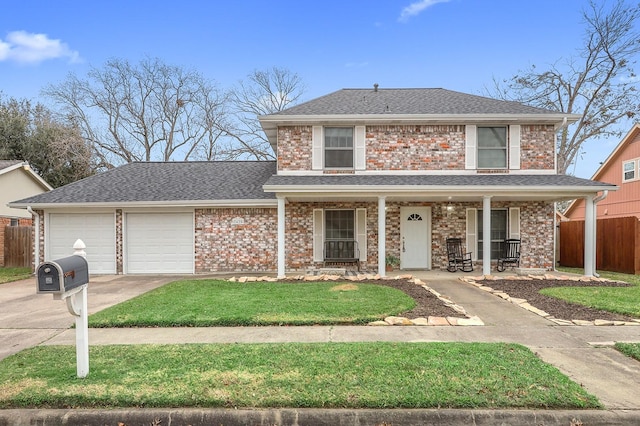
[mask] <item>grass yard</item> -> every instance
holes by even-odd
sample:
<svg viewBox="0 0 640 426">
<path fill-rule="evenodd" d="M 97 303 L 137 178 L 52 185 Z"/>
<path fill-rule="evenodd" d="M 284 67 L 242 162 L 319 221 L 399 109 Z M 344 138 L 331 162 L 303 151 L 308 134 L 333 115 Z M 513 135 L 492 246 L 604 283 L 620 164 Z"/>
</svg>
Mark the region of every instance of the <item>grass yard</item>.
<svg viewBox="0 0 640 426">
<path fill-rule="evenodd" d="M 630 357 L 640 361 L 640 343 L 616 343 L 615 348 L 622 353 Z"/>
<path fill-rule="evenodd" d="M 29 349 L 0 361 L 0 408 L 179 407 L 239 407 L 394 408 L 501 408 L 586 409 L 603 408 L 597 400 L 553 367 L 540 361 L 529 349 L 515 344 L 487 343 L 376 343 L 255 344 L 96 346 L 90 348 L 91 370 L 87 379 L 76 379 L 74 347 L 70 346 L 42 346 Z"/>
<path fill-rule="evenodd" d="M 568 287 L 549 288 L 541 291 L 542 294 L 558 298 L 570 302 L 580 304 L 585 306 L 640 318 L 640 277 L 633 275 L 602 271 L 604 272 L 599 272 L 601 277 L 633 284 L 632 287 L 621 288 L 591 287 L 592 288 Z M 560 271 L 575 273 L 582 273 L 582 269 L 568 268 L 559 268 Z"/>
<path fill-rule="evenodd" d="M 412 309 L 416 302 L 402 291 L 386 286 L 370 284 L 325 282 L 317 283 L 270 283 L 266 282 L 238 283 L 216 280 L 185 280 L 174 282 L 90 316 L 88 324 L 92 327 L 220 326 L 290 325 L 341 324 L 363 324 Z"/>
<path fill-rule="evenodd" d="M 0 284 L 29 278 L 32 276 L 32 272 L 30 268 L 26 267 L 27 268 L 10 268 L 0 267 Z"/>
</svg>

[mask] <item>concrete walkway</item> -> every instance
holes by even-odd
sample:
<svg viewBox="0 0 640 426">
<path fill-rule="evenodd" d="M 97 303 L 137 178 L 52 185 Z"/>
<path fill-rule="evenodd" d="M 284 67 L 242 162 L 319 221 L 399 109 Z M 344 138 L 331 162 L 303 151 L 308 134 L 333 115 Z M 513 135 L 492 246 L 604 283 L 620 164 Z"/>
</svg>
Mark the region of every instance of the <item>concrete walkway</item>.
<svg viewBox="0 0 640 426">
<path fill-rule="evenodd" d="M 403 413 L 394 424 L 425 424 L 429 411 L 431 424 L 566 424 L 569 415 L 585 424 L 640 424 L 640 363 L 623 356 L 610 347 L 613 342 L 640 342 L 640 326 L 561 326 L 456 279 L 460 274 L 426 272 L 414 274 L 440 293 L 465 308 L 469 315 L 476 315 L 484 321 L 484 326 L 455 327 L 451 326 L 390 326 L 386 327 L 352 326 L 196 328 L 90 329 L 89 340 L 91 345 L 159 343 L 222 343 L 301 342 L 401 341 L 416 342 L 510 342 L 523 344 L 596 396 L 606 407 L 607 411 L 563 412 L 559 411 L 495 410 L 427 410 L 410 411 L 410 415 L 403 410 L 383 410 L 365 418 L 376 419 L 377 423 L 368 423 L 361 417 L 346 416 L 354 421 L 341 419 L 341 424 L 383 424 L 378 421 L 390 412 Z M 37 344 L 54 345 L 75 343 L 75 331 L 67 328 L 74 322 L 63 302 L 55 301 L 49 295 L 36 295 L 33 279 L 0 286 L 0 358 Z M 108 276 L 92 279 L 89 289 L 89 309 L 91 313 L 181 277 Z M 277 417 L 295 411 L 298 424 L 336 424 L 331 422 L 321 423 L 314 410 L 264 410 L 260 421 L 251 420 L 251 424 L 290 424 L 277 422 Z M 7 423 L 7 418 L 24 414 L 24 410 L 0 410 L 0 425 L 21 423 Z M 335 419 L 335 410 L 319 410 L 326 419 Z M 300 414 L 319 421 L 308 423 L 300 422 Z M 223 424 L 244 424 L 246 417 Z"/>
</svg>

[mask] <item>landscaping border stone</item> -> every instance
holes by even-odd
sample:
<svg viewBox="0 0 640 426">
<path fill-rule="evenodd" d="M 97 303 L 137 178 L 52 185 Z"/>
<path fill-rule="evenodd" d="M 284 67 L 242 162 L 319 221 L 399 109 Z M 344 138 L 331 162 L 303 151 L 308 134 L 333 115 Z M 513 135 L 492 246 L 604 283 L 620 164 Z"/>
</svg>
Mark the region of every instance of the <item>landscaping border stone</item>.
<svg viewBox="0 0 640 426">
<path fill-rule="evenodd" d="M 488 292 L 519 306 L 524 309 L 543 317 L 559 325 L 564 326 L 640 326 L 640 319 L 636 319 L 631 321 L 612 321 L 597 319 L 593 321 L 589 321 L 573 319 L 562 319 L 556 318 L 548 313 L 533 306 L 524 299 L 510 297 L 507 293 L 495 290 L 484 283 L 479 283 L 478 281 L 519 280 L 525 281 L 538 280 L 558 280 L 584 282 L 612 282 L 612 280 L 599 277 L 575 276 L 544 274 L 542 275 L 534 274 L 524 276 L 520 275 L 506 276 L 501 276 L 487 275 L 474 277 L 470 276 L 460 277 L 459 280 L 475 286 L 480 289 Z"/>
</svg>

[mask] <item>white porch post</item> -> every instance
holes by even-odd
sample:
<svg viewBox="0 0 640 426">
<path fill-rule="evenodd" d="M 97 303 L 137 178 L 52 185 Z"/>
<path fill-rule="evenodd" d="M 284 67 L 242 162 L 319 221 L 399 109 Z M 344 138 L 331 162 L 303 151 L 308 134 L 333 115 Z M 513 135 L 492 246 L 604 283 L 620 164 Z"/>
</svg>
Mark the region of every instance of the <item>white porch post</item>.
<svg viewBox="0 0 640 426">
<path fill-rule="evenodd" d="M 278 219 L 277 224 L 278 232 L 277 236 L 278 240 L 277 247 L 277 274 L 278 278 L 282 278 L 286 276 L 285 267 L 285 197 L 277 197 L 277 209 Z"/>
<path fill-rule="evenodd" d="M 382 277 L 386 277 L 386 267 L 385 263 L 386 249 L 386 197 L 380 196 L 378 199 L 378 274 Z"/>
<path fill-rule="evenodd" d="M 491 196 L 483 196 L 483 220 L 482 224 L 483 228 L 483 254 L 482 263 L 483 275 L 491 275 Z"/>
<path fill-rule="evenodd" d="M 595 209 L 594 196 L 587 196 L 585 199 L 585 218 L 584 241 L 584 276 L 594 276 L 595 268 Z"/>
</svg>

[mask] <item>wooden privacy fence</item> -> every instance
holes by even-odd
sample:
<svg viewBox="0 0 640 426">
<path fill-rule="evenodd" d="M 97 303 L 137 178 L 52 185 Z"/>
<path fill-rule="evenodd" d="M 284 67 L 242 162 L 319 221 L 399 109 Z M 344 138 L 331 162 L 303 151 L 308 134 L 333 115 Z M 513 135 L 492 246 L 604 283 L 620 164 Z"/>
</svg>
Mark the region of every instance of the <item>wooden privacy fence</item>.
<svg viewBox="0 0 640 426">
<path fill-rule="evenodd" d="M 637 217 L 623 217 L 621 218 L 598 219 L 596 234 L 596 269 L 607 271 L 635 274 L 640 274 L 640 227 Z M 561 266 L 584 268 L 584 233 L 585 221 L 567 221 L 560 222 L 559 245 L 559 262 Z"/>
<path fill-rule="evenodd" d="M 6 226 L 4 236 L 4 267 L 32 267 L 32 228 L 27 226 Z"/>
</svg>

